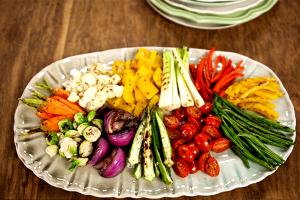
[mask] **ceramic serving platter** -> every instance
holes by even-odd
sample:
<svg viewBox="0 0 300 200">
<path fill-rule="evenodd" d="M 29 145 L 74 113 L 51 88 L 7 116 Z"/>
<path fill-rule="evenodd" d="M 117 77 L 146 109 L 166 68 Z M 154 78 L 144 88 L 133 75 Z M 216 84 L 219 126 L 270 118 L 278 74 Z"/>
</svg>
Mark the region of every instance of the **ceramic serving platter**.
<svg viewBox="0 0 300 200">
<path fill-rule="evenodd" d="M 268 11 L 276 4 L 277 0 L 265 0 L 261 1 L 255 6 L 247 10 L 234 12 L 229 14 L 224 14 L 220 15 L 214 14 L 203 14 L 192 12 L 176 7 L 172 6 L 164 1 L 162 0 L 149 0 L 150 3 L 162 12 L 169 16 L 174 17 L 181 18 L 195 23 L 202 24 L 211 24 L 226 25 L 239 24 L 244 23 L 253 19 Z"/>
<path fill-rule="evenodd" d="M 180 178 L 172 171 L 172 176 L 175 183 L 171 186 L 167 186 L 157 179 L 152 182 L 148 182 L 143 179 L 135 180 L 131 174 L 132 169 L 127 167 L 121 174 L 113 178 L 104 178 L 99 175 L 97 171 L 90 166 L 81 167 L 72 172 L 68 171 L 69 162 L 57 155 L 51 158 L 45 153 L 46 144 L 44 134 L 40 132 L 28 135 L 21 135 L 24 131 L 40 126 L 40 121 L 35 114 L 35 110 L 23 104 L 19 103 L 16 110 L 14 120 L 14 140 L 18 156 L 25 166 L 29 169 L 37 176 L 53 186 L 61 188 L 68 191 L 75 191 L 87 195 L 92 195 L 98 197 L 114 197 L 121 198 L 126 197 L 141 198 L 139 197 L 154 198 L 203 195 L 204 196 L 212 195 L 252 184 L 260 181 L 276 171 L 269 171 L 254 163 L 250 162 L 251 169 L 245 168 L 241 160 L 230 150 L 217 154 L 212 154 L 219 162 L 221 170 L 219 177 L 210 177 L 200 172 L 190 175 L 186 178 Z M 62 82 L 68 79 L 70 71 L 75 68 L 79 69 L 89 64 L 100 62 L 106 64 L 109 68 L 115 60 L 127 60 L 133 58 L 138 48 L 122 48 L 74 56 L 63 59 L 49 65 L 35 75 L 25 88 L 22 97 L 30 97 L 30 91 L 33 87 L 35 83 L 41 81 L 44 77 L 53 86 L 62 86 Z M 296 122 L 294 110 L 293 106 L 287 92 L 279 79 L 274 72 L 266 66 L 247 57 L 234 53 L 218 51 L 215 55 L 222 54 L 232 59 L 234 63 L 244 59 L 245 65 L 245 77 L 266 76 L 274 76 L 280 84 L 284 96 L 275 102 L 280 121 L 294 129 Z M 207 52 L 207 50 L 197 49 L 190 49 L 190 62 L 195 62 Z M 292 151 L 293 145 L 288 150 L 284 151 L 277 148 L 271 148 L 286 160 Z M 158 47 L 145 47 L 151 50 L 156 50 L 161 52 L 166 48 Z M 292 138 L 295 142 L 295 133 Z"/>
</svg>

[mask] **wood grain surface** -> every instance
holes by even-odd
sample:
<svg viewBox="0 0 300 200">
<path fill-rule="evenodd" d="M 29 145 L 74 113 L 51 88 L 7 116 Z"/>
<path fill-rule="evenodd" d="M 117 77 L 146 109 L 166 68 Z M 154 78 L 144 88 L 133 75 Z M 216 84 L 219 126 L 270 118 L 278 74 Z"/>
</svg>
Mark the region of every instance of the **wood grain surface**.
<svg viewBox="0 0 300 200">
<path fill-rule="evenodd" d="M 137 46 L 180 46 L 184 45 L 197 48 L 209 48 L 215 46 L 218 50 L 233 51 L 248 56 L 265 64 L 277 73 L 285 86 L 293 102 L 298 120 L 297 126 L 299 127 L 300 99 L 300 52 L 299 48 L 300 40 L 300 2 L 296 0 L 290 0 L 280 1 L 271 11 L 248 23 L 229 29 L 213 31 L 198 30 L 185 27 L 175 24 L 163 18 L 150 8 L 144 0 L 0 0 L 0 103 L 1 107 L 0 114 L 1 118 L 0 123 L 0 199 L 96 199 L 96 198 L 62 190 L 51 186 L 38 178 L 24 166 L 17 156 L 13 140 L 13 117 L 17 103 L 17 99 L 30 79 L 45 66 L 59 59 L 72 55 L 114 48 Z M 257 184 L 209 197 L 194 197 L 193 199 L 289 199 L 293 200 L 300 198 L 300 155 L 299 138 L 298 136 L 295 148 L 285 164 L 278 169 L 275 173 Z M 190 197 L 180 197 L 181 200 L 190 199 Z"/>
</svg>

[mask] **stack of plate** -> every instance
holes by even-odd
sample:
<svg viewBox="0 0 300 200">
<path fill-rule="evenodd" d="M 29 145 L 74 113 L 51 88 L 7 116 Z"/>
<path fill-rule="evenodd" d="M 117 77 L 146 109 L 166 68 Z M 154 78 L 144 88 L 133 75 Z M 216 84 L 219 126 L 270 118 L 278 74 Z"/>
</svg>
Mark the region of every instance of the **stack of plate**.
<svg viewBox="0 0 300 200">
<path fill-rule="evenodd" d="M 151 7 L 163 16 L 168 19 L 174 22 L 185 26 L 202 29 L 219 29 L 231 27 L 251 20 L 261 15 L 269 10 L 276 4 L 277 0 L 147 0 Z"/>
</svg>

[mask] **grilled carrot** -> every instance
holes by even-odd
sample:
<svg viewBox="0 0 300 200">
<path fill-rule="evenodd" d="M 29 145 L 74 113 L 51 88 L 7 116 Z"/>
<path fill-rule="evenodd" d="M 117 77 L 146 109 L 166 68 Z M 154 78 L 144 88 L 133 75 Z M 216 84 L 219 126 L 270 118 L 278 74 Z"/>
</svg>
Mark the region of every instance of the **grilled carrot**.
<svg viewBox="0 0 300 200">
<path fill-rule="evenodd" d="M 67 99 L 69 97 L 70 93 L 67 91 L 61 88 L 55 88 L 53 89 L 52 90 L 52 95 L 54 96 L 58 96 L 64 99 Z"/>
<path fill-rule="evenodd" d="M 44 119 L 49 119 L 50 118 L 55 117 L 55 115 L 40 111 L 39 110 L 36 114 L 39 118 Z"/>
<path fill-rule="evenodd" d="M 56 100 L 62 103 L 67 106 L 73 110 L 77 112 L 80 112 L 85 113 L 85 112 L 80 106 L 65 99 L 59 96 L 52 96 L 51 98 Z"/>
<path fill-rule="evenodd" d="M 78 112 L 74 110 L 67 106 L 61 102 L 52 98 L 48 98 L 46 102 L 39 107 L 38 110 L 41 111 L 56 115 L 60 115 L 67 116 L 65 115 L 71 116 L 69 115 L 74 115 Z"/>
<path fill-rule="evenodd" d="M 43 121 L 41 124 L 41 129 L 44 131 L 51 131 L 58 132 L 59 130 L 58 122 L 61 120 L 65 119 L 67 118 L 72 119 L 72 116 L 56 116 L 54 117 L 53 117 Z"/>
</svg>

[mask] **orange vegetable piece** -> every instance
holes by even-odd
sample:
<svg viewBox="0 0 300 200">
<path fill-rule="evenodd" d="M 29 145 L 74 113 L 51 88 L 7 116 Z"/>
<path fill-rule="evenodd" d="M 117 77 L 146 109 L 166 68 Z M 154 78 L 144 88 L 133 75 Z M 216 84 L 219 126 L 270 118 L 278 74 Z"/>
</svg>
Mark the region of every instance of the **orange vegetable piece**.
<svg viewBox="0 0 300 200">
<path fill-rule="evenodd" d="M 61 88 L 56 88 L 52 90 L 52 95 L 54 96 L 58 96 L 64 99 L 67 99 L 69 97 L 70 93 L 67 91 Z"/>
<path fill-rule="evenodd" d="M 72 116 L 74 115 L 78 112 L 74 110 L 67 106 L 61 102 L 57 100 L 52 98 L 48 98 L 46 102 L 39 107 L 38 111 L 40 111 L 56 115 L 70 116 L 71 114 Z"/>
<path fill-rule="evenodd" d="M 71 119 L 74 117 L 70 116 L 56 116 L 54 117 L 53 117 L 43 121 L 41 124 L 41 129 L 44 131 L 49 131 L 58 132 L 59 130 L 58 122 L 61 120 L 68 118 Z"/>
<path fill-rule="evenodd" d="M 75 103 L 69 101 L 59 96 L 52 96 L 51 98 L 56 100 L 62 103 L 67 106 L 73 110 L 77 112 L 80 112 L 85 113 L 85 112 L 80 106 Z"/>
<path fill-rule="evenodd" d="M 45 113 L 47 112 L 38 111 L 36 114 L 39 118 L 44 119 L 48 119 L 56 116 L 53 114 Z"/>
</svg>

